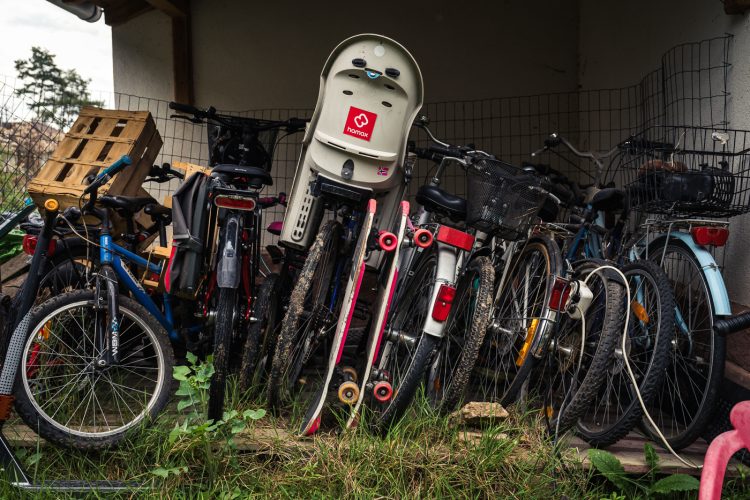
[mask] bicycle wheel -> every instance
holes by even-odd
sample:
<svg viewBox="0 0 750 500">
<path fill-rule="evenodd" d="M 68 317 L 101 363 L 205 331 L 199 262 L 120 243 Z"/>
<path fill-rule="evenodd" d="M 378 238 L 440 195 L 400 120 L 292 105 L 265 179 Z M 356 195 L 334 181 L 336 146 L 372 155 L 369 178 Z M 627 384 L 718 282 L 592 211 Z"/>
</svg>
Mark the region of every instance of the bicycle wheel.
<svg viewBox="0 0 750 500">
<path fill-rule="evenodd" d="M 229 368 L 234 329 L 236 322 L 236 313 L 238 309 L 237 290 L 233 288 L 219 288 L 216 309 L 216 316 L 213 335 L 213 359 L 214 373 L 211 379 L 209 387 L 207 415 L 209 419 L 216 421 L 223 419 L 224 402 L 226 390 L 226 380 Z"/>
<path fill-rule="evenodd" d="M 684 448 L 697 439 L 712 417 L 716 406 L 719 386 L 723 377 L 726 343 L 725 337 L 713 334 L 714 315 L 712 299 L 702 267 L 688 247 L 682 242 L 673 240 L 668 243 L 662 265 L 672 284 L 675 298 L 675 335 L 670 352 L 670 363 L 667 369 L 665 381 L 648 409 L 651 416 L 673 449 Z M 663 244 L 655 246 L 651 256 L 657 262 L 661 261 Z M 648 422 L 643 421 L 645 429 L 654 441 L 661 442 Z"/>
<path fill-rule="evenodd" d="M 335 332 L 341 289 L 342 277 L 347 275 L 340 268 L 340 256 L 343 245 L 343 226 L 335 221 L 329 221 L 322 226 L 309 252 L 292 293 L 273 357 L 268 385 L 268 396 L 270 408 L 277 412 L 283 403 L 294 403 L 294 410 L 306 409 L 308 400 L 314 396 L 314 391 L 305 390 L 309 380 L 322 381 L 327 367 L 329 345 Z"/>
<path fill-rule="evenodd" d="M 479 257 L 470 262 L 465 273 L 461 276 L 450 314 L 447 320 L 442 340 L 434 357 L 428 375 L 426 389 L 429 403 L 443 414 L 449 414 L 463 400 L 472 370 L 485 337 L 492 301 L 492 291 L 494 279 L 494 271 L 488 257 Z"/>
<path fill-rule="evenodd" d="M 268 346 L 272 336 L 275 325 L 277 312 L 274 308 L 278 303 L 279 285 L 279 274 L 271 273 L 264 280 L 260 286 L 254 303 L 253 312 L 254 321 L 249 325 L 242 355 L 242 361 L 240 371 L 240 390 L 247 391 L 254 385 L 256 378 L 256 371 L 264 369 L 259 364 L 268 352 Z"/>
<path fill-rule="evenodd" d="M 562 266 L 559 250 L 554 242 L 544 238 L 529 242 L 511 262 L 502 290 L 495 293 L 496 300 L 493 309 L 493 316 L 470 385 L 475 388 L 477 400 L 496 401 L 506 406 L 516 401 L 522 387 L 536 364 L 536 358 L 529 352 L 537 337 L 548 334 L 554 327 L 549 306 L 553 283 Z M 499 287 L 503 271 L 501 267 L 494 273 Z"/>
<path fill-rule="evenodd" d="M 419 386 L 422 382 L 435 350 L 439 344 L 441 339 L 421 331 L 426 319 L 437 270 L 437 252 L 432 246 L 420 255 L 412 276 L 399 285 L 382 341 L 383 343 L 378 360 L 375 364 L 375 372 L 381 380 L 390 383 L 393 396 L 387 401 L 382 403 L 372 402 L 370 409 L 373 418 L 371 423 L 379 432 L 384 433 L 402 416 L 413 400 Z"/>
<path fill-rule="evenodd" d="M 625 436 L 640 421 L 643 411 L 625 364 L 626 355 L 637 383 L 638 392 L 646 405 L 652 401 L 664 380 L 665 370 L 669 362 L 669 354 L 674 336 L 674 296 L 668 277 L 662 269 L 651 261 L 639 260 L 625 265 L 622 269 L 630 288 L 630 317 L 624 350 L 622 346 L 622 337 L 618 338 L 612 362 L 609 367 L 605 382 L 592 405 L 578 423 L 577 431 L 589 444 L 599 447 L 609 446 Z"/>
<path fill-rule="evenodd" d="M 551 372 L 549 377 L 547 415 L 551 420 L 551 427 L 556 434 L 572 428 L 592 403 L 608 374 L 608 369 L 617 341 L 621 337 L 626 295 L 622 281 L 610 271 L 591 273 L 594 269 L 607 263 L 587 260 L 577 263 L 573 280 L 588 280 L 588 285 L 593 295 L 590 305 L 583 316 L 583 321 L 564 316 L 551 344 Z"/>
<path fill-rule="evenodd" d="M 116 445 L 129 433 L 157 415 L 168 403 L 174 357 L 166 332 L 154 317 L 142 306 L 123 294 L 119 297 L 120 319 L 120 363 L 102 368 L 98 363 L 101 343 L 96 326 L 106 311 L 95 307 L 94 291 L 73 291 L 53 298 L 34 309 L 31 315 L 15 386 L 16 410 L 27 425 L 46 439 L 56 444 L 83 449 L 101 449 Z"/>
</svg>

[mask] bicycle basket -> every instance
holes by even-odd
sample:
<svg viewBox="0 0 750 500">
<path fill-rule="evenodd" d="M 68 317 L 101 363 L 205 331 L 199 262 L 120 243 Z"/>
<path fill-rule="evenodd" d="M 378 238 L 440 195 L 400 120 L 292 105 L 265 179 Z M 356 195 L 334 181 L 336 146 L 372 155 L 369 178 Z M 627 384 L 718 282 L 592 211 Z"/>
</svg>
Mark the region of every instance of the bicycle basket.
<svg viewBox="0 0 750 500">
<path fill-rule="evenodd" d="M 616 169 L 628 193 L 632 208 L 650 213 L 663 214 L 673 217 L 727 217 L 750 212 L 750 135 L 745 131 L 673 126 L 669 127 L 653 127 L 623 144 L 622 162 Z"/>
<path fill-rule="evenodd" d="M 540 186 L 538 177 L 526 174 L 520 168 L 495 160 L 483 159 L 471 165 L 467 170 L 467 224 L 481 231 L 509 240 L 517 240 L 525 237 L 539 212 L 547 196 Z"/>
<path fill-rule="evenodd" d="M 208 144 L 210 155 L 210 166 L 221 164 L 232 164 L 253 166 L 271 170 L 274 150 L 279 128 L 271 128 L 263 130 L 257 129 L 268 122 L 254 118 L 238 117 L 223 117 L 231 126 L 209 122 L 207 126 Z M 245 141 L 250 145 L 246 150 Z"/>
</svg>

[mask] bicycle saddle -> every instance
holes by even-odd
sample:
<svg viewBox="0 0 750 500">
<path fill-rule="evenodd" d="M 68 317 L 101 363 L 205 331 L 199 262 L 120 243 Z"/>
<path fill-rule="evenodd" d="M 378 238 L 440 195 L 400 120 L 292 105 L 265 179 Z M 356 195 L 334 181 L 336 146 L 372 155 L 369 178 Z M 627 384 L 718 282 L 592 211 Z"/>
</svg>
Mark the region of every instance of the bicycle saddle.
<svg viewBox="0 0 750 500">
<path fill-rule="evenodd" d="M 144 212 L 151 217 L 151 219 L 155 222 L 160 218 L 166 226 L 171 222 L 172 218 L 172 210 L 166 207 L 159 204 L 153 203 L 145 207 Z"/>
<path fill-rule="evenodd" d="M 599 210 L 607 212 L 625 208 L 625 198 L 626 194 L 623 190 L 615 188 L 604 188 L 606 189 L 599 190 L 592 198 L 590 203 L 593 209 L 599 211 Z"/>
<path fill-rule="evenodd" d="M 248 179 L 248 183 L 251 187 L 258 188 L 262 187 L 264 185 L 273 185 L 273 180 L 268 171 L 262 168 L 251 166 L 247 166 L 232 164 L 220 164 L 213 167 L 212 172 L 217 173 L 224 174 L 234 178 L 239 177 L 244 177 Z"/>
<path fill-rule="evenodd" d="M 105 207 L 126 212 L 130 214 L 134 214 L 138 212 L 148 205 L 155 203 L 155 200 L 149 196 L 145 197 L 113 196 L 106 195 L 99 198 L 98 202 Z"/>
<path fill-rule="evenodd" d="M 424 185 L 420 187 L 416 196 L 416 201 L 425 207 L 426 210 L 441 215 L 446 216 L 455 221 L 465 221 L 467 209 L 465 199 L 451 194 L 435 186 Z"/>
</svg>

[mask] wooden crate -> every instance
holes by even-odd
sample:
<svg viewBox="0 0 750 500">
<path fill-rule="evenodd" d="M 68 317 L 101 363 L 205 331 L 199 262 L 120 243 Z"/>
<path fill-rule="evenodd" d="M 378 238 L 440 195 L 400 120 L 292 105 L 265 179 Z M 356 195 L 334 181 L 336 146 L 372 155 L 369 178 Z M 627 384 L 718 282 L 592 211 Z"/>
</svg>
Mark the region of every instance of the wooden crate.
<svg viewBox="0 0 750 500">
<path fill-rule="evenodd" d="M 56 198 L 62 209 L 79 204 L 79 199 L 86 186 L 84 181 L 89 175 L 98 173 L 124 155 L 129 155 L 133 163 L 114 177 L 99 190 L 99 194 L 137 196 L 140 189 L 162 145 L 162 141 L 150 113 L 146 111 L 135 112 L 84 107 L 73 125 L 38 174 L 28 185 L 28 192 L 41 212 L 46 199 Z"/>
</svg>

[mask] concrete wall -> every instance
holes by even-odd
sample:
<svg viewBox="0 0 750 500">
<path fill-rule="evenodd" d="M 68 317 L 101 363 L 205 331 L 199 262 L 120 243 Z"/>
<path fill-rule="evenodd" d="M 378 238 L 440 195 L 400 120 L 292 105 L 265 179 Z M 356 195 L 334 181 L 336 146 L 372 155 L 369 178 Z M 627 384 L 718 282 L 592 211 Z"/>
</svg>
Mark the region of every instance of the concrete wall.
<svg viewBox="0 0 750 500">
<path fill-rule="evenodd" d="M 314 106 L 318 88 L 319 74 L 326 57 L 338 42 L 351 35 L 363 32 L 374 32 L 393 37 L 409 49 L 420 64 L 424 76 L 427 101 L 483 98 L 576 89 L 577 80 L 577 1 L 572 0 L 536 2 L 533 11 L 524 0 L 458 2 L 446 0 L 426 2 L 402 2 L 387 0 L 361 8 L 351 1 L 301 2 L 282 0 L 263 4 L 230 0 L 192 0 L 195 101 L 230 110 L 286 107 L 309 108 Z M 171 99 L 170 27 L 166 16 L 156 11 L 113 29 L 115 91 Z"/>
<path fill-rule="evenodd" d="M 579 81 L 583 89 L 617 87 L 637 82 L 645 73 L 659 66 L 661 54 L 677 44 L 720 36 L 727 32 L 734 35 L 730 54 L 732 66 L 729 75 L 729 91 L 732 95 L 728 104 L 728 119 L 732 128 L 750 129 L 750 66 L 747 61 L 750 50 L 750 16 L 726 16 L 721 2 L 701 0 L 673 0 L 657 2 L 646 0 L 631 0 L 627 2 L 603 2 L 595 0 L 580 0 L 579 69 Z M 750 215 L 733 219 L 731 227 L 732 235 L 726 250 L 724 274 L 732 301 L 746 305 L 750 304 L 750 233 Z"/>
</svg>

